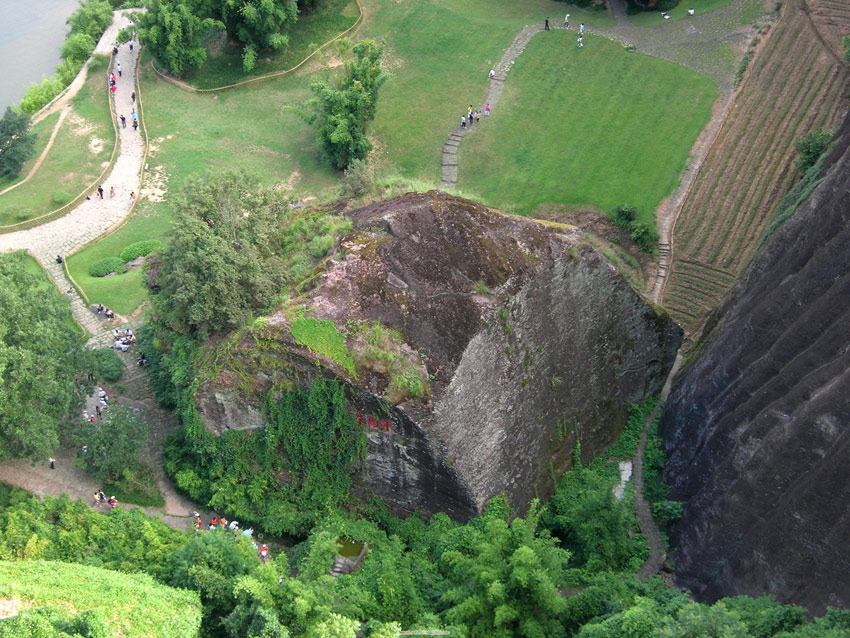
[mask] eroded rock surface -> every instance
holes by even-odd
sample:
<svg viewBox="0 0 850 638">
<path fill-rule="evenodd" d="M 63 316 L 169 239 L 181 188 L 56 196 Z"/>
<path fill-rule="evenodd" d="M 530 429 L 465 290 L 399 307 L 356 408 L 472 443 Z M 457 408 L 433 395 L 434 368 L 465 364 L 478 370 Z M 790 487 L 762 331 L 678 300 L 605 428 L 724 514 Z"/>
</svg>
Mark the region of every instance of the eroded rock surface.
<svg viewBox="0 0 850 638">
<path fill-rule="evenodd" d="M 681 340 L 681 331 L 671 320 L 646 303 L 617 271 L 593 250 L 576 228 L 509 216 L 439 192 L 411 194 L 351 212 L 354 227 L 309 293 L 293 300 L 253 331 L 219 363 L 217 374 L 199 389 L 198 409 L 211 431 L 257 426 L 264 392 L 274 385 L 307 384 L 319 374 L 340 379 L 348 384 L 352 412 L 362 420 L 368 436 L 367 461 L 359 481 L 362 490 L 377 493 L 399 511 L 445 512 L 462 519 L 477 514 L 491 497 L 501 493 L 521 512 L 537 492 L 544 497 L 552 492 L 552 477 L 568 468 L 577 436 L 586 460 L 611 444 L 624 427 L 629 403 L 639 402 L 660 389 Z M 296 315 L 334 321 L 356 363 L 354 370 L 295 343 L 289 329 Z M 425 381 L 425 392 L 401 393 L 379 358 L 368 354 L 377 324 L 399 335 L 380 342 L 412 377 Z"/>
<path fill-rule="evenodd" d="M 721 313 L 718 325 L 697 361 L 673 390 L 659 430 L 671 455 L 665 478 L 673 485 L 673 497 L 686 501 L 676 552 L 676 580 L 705 601 L 736 594 L 774 593 L 781 601 L 802 604 L 819 614 L 828 606 L 850 606 L 850 550 L 846 542 L 850 531 L 850 483 L 847 462 L 850 445 L 850 183 L 850 118 L 840 131 L 841 139 L 824 166 L 831 167 L 826 178 L 791 218 L 769 238 Z"/>
</svg>

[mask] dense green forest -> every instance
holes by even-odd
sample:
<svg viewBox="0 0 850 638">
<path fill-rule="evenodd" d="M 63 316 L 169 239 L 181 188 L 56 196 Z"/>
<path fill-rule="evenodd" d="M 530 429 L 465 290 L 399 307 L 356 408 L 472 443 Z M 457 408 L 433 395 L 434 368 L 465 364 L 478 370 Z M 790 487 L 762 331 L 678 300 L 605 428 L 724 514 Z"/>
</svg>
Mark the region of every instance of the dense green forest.
<svg viewBox="0 0 850 638">
<path fill-rule="evenodd" d="M 809 623 L 803 608 L 781 605 L 769 597 L 724 599 L 712 605 L 697 604 L 656 577 L 643 584 L 634 575 L 646 555 L 646 547 L 638 532 L 629 493 L 618 502 L 611 489 L 618 479 L 616 460 L 634 453 L 639 431 L 652 404 L 633 408 L 628 428 L 615 446 L 585 467 L 578 466 L 564 475 L 553 500 L 544 506 L 534 500 L 526 517 L 514 517 L 503 498 L 493 499 L 482 516 L 461 525 L 440 513 L 425 521 L 419 516 L 397 519 L 376 502 L 361 517 L 330 507 L 308 532 L 288 546 L 273 545 L 272 560 L 263 563 L 248 538 L 222 528 L 198 532 L 179 532 L 137 510 L 114 509 L 106 515 L 65 497 L 39 499 L 20 489 L 0 485 L 0 561 L 63 561 L 133 574 L 141 571 L 164 585 L 197 591 L 202 604 L 201 635 L 259 638 L 294 636 L 353 637 L 359 628 L 365 636 L 394 636 L 401 629 L 443 630 L 458 636 L 572 636 L 589 637 L 720 636 L 734 638 L 840 637 L 850 635 L 850 612 L 831 610 L 825 617 Z M 366 557 L 357 571 L 334 578 L 330 573 L 342 539 L 367 545 Z M 0 635 L 11 635 L 5 627 L 17 627 L 15 618 L 0 621 Z M 70 620 L 54 617 L 56 627 Z M 48 587 L 46 574 L 37 587 Z M 289 409 L 298 410 L 299 399 Z"/>
</svg>

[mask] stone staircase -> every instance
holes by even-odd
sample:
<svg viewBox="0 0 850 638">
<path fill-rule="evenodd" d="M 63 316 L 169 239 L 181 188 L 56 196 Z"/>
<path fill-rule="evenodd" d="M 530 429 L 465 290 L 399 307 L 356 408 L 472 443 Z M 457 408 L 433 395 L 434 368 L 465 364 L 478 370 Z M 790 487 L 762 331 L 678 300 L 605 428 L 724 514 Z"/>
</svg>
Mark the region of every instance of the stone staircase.
<svg viewBox="0 0 850 638">
<path fill-rule="evenodd" d="M 490 81 L 485 101 L 478 109 L 483 113 L 486 104 L 491 105 L 491 111 L 498 102 L 503 90 L 506 74 L 527 45 L 532 37 L 543 30 L 542 24 L 523 28 L 505 52 L 501 60 L 494 68 L 496 74 Z M 487 117 L 482 115 L 482 119 L 479 123 L 465 127 L 459 126 L 452 131 L 443 147 L 441 162 L 442 166 L 440 189 L 456 189 L 458 174 L 458 165 L 457 152 L 463 137 L 485 122 Z"/>
</svg>

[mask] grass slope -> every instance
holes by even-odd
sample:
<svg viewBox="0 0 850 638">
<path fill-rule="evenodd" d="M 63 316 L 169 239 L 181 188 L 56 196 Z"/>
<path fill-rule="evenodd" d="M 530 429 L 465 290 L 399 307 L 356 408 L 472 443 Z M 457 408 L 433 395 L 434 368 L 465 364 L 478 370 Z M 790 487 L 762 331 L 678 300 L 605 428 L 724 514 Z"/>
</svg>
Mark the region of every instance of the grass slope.
<svg viewBox="0 0 850 638">
<path fill-rule="evenodd" d="M 728 5 L 733 0 L 681 0 L 678 6 L 666 12 L 670 15 L 670 20 L 664 20 L 660 11 L 638 11 L 629 9 L 629 19 L 632 24 L 639 26 L 643 26 L 665 22 L 670 22 L 691 17 L 687 12 L 689 8 L 695 9 L 695 16 L 705 14 Z"/>
<path fill-rule="evenodd" d="M 660 201 L 674 190 L 692 144 L 709 119 L 717 91 L 712 81 L 676 64 L 627 51 L 620 45 L 602 38 L 586 36 L 584 49 L 578 49 L 573 33 L 558 31 L 534 37 L 507 77 L 504 95 L 489 120 L 483 120 L 478 130 L 466 137 L 459 151 L 459 188 L 482 198 L 488 204 L 523 214 L 530 214 L 541 204 L 591 205 L 607 211 L 621 203 L 637 206 L 641 220 L 654 221 L 654 212 Z"/>
<path fill-rule="evenodd" d="M 92 183 L 100 173 L 104 163 L 109 161 L 114 147 L 115 138 L 106 91 L 105 73 L 107 61 L 106 56 L 95 56 L 88 73 L 87 80 L 73 100 L 73 109 L 61 126 L 53 145 L 44 161 L 31 180 L 0 197 L 0 225 L 14 224 L 51 212 L 72 200 Z M 99 139 L 98 145 L 90 144 L 93 138 Z M 49 137 L 49 130 L 42 133 Z"/>
<path fill-rule="evenodd" d="M 547 15 L 553 25 L 561 24 L 567 9 L 571 14 L 571 22 L 582 22 L 599 27 L 614 26 L 613 18 L 602 12 L 581 10 L 572 5 L 544 0 L 489 0 L 485 2 L 470 0 L 406 0 L 402 2 L 367 2 L 367 23 L 360 31 L 363 37 L 386 38 L 385 66 L 394 76 L 383 88 L 379 100 L 376 119 L 371 130 L 377 149 L 377 158 L 388 172 L 395 172 L 407 178 L 439 184 L 441 149 L 449 132 L 456 127 L 461 113 L 470 104 L 480 105 L 486 96 L 488 84 L 487 72 L 497 63 L 520 30 L 527 25 L 541 24 Z"/>
<path fill-rule="evenodd" d="M 143 269 L 135 268 L 123 274 L 109 277 L 96 278 L 89 275 L 89 266 L 96 261 L 109 257 L 117 257 L 123 248 L 134 242 L 164 237 L 170 225 L 170 209 L 161 204 L 157 206 L 147 201 L 141 201 L 135 208 L 132 216 L 126 224 L 100 241 L 93 243 L 66 259 L 68 271 L 88 297 L 91 303 L 101 303 L 120 314 L 129 314 L 143 302 L 147 294 L 147 290 L 145 286 Z"/>
<path fill-rule="evenodd" d="M 0 600 L 7 599 L 21 601 L 23 607 L 55 606 L 76 614 L 93 608 L 103 612 L 112 631 L 110 635 L 128 638 L 193 638 L 198 635 L 202 608 L 197 593 L 184 590 L 179 590 L 159 584 L 146 574 L 127 574 L 76 564 L 47 561 L 1 561 L 0 566 Z"/>
</svg>

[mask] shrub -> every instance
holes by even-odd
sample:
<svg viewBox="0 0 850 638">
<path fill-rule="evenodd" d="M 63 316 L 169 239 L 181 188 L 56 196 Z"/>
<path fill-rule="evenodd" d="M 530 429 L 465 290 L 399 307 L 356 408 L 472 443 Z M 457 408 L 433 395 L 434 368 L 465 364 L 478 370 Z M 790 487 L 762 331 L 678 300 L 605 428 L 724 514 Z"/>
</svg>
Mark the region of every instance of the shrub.
<svg viewBox="0 0 850 638">
<path fill-rule="evenodd" d="M 345 170 L 341 183 L 341 193 L 343 197 L 352 197 L 360 195 L 368 191 L 372 188 L 374 182 L 375 176 L 373 167 L 365 159 L 353 159 Z"/>
<path fill-rule="evenodd" d="M 123 373 L 123 366 L 121 361 L 113 349 L 109 348 L 100 348 L 87 353 L 89 369 L 93 371 L 97 378 L 110 382 L 115 382 L 119 381 Z"/>
<path fill-rule="evenodd" d="M 34 114 L 61 92 L 64 87 L 61 81 L 55 78 L 44 78 L 40 84 L 32 83 L 25 94 L 20 103 L 20 107 L 23 112 L 30 115 Z"/>
<path fill-rule="evenodd" d="M 652 503 L 652 517 L 658 521 L 665 522 L 670 522 L 679 520 L 682 516 L 683 508 L 683 502 L 668 500 Z"/>
<path fill-rule="evenodd" d="M 71 196 L 65 191 L 59 191 L 55 192 L 52 197 L 53 203 L 59 206 L 61 206 L 71 201 Z"/>
<path fill-rule="evenodd" d="M 821 130 L 817 131 L 811 131 L 795 142 L 795 148 L 798 154 L 797 165 L 800 171 L 804 172 L 809 168 L 815 164 L 820 156 L 826 148 L 832 136 L 830 132 Z"/>
<path fill-rule="evenodd" d="M 650 253 L 654 253 L 657 247 L 659 235 L 655 227 L 640 221 L 634 225 L 631 235 L 632 240 L 644 251 Z"/>
<path fill-rule="evenodd" d="M 104 277 L 112 273 L 122 274 L 127 271 L 124 263 L 120 258 L 114 257 L 102 259 L 91 264 L 89 268 L 89 274 L 93 277 Z"/>
<path fill-rule="evenodd" d="M 615 225 L 625 230 L 630 230 L 635 222 L 637 215 L 637 209 L 633 206 L 623 205 L 619 205 L 613 209 L 613 216 Z"/>
<path fill-rule="evenodd" d="M 161 241 L 153 239 L 154 240 L 146 240 L 133 243 L 125 247 L 121 252 L 119 258 L 121 262 L 126 263 L 134 260 L 140 257 L 145 257 L 152 253 L 160 250 L 163 246 Z"/>
</svg>

